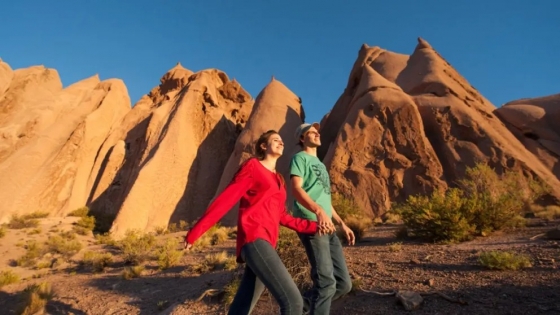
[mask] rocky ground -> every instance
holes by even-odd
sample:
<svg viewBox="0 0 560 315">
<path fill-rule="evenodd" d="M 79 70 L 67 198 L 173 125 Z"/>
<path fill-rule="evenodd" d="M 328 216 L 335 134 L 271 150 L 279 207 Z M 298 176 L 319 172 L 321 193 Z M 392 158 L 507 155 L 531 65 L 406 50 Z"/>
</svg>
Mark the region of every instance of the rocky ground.
<svg viewBox="0 0 560 315">
<path fill-rule="evenodd" d="M 538 219 L 533 219 L 527 228 L 513 232 L 497 234 L 456 245 L 441 245 L 399 240 L 394 236 L 399 226 L 387 225 L 377 226 L 367 232 L 365 238 L 355 246 L 344 248 L 352 276 L 361 281 L 361 290 L 353 292 L 347 297 L 333 303 L 332 314 L 409 314 L 397 301 L 395 296 L 383 296 L 367 291 L 388 292 L 395 290 L 411 290 L 422 294 L 424 300 L 420 307 L 412 312 L 418 314 L 560 314 L 560 243 L 539 237 L 532 239 L 560 222 L 544 223 Z M 54 268 L 38 270 L 13 266 L 13 259 L 25 252 L 15 244 L 32 238 L 47 239 L 50 224 L 62 228 L 71 226 L 70 220 L 43 219 L 42 233 L 28 235 L 24 230 L 9 230 L 0 243 L 1 263 L 0 270 L 12 270 L 24 279 L 17 283 L 4 286 L 0 292 L 0 314 L 14 314 L 20 299 L 20 292 L 30 284 L 46 281 L 52 285 L 56 296 L 47 303 L 47 313 L 55 314 L 227 314 L 222 302 L 222 294 L 205 297 L 197 301 L 204 291 L 214 289 L 221 290 L 232 278 L 232 271 L 214 271 L 202 274 L 194 273 L 190 267 L 200 262 L 207 253 L 224 251 L 234 253 L 234 239 L 198 252 L 189 253 L 182 257 L 180 265 L 163 271 L 158 270 L 155 262 L 149 262 L 142 277 L 125 280 L 122 276 L 124 265 L 117 257 L 103 272 L 95 273 L 72 262 Z M 519 271 L 502 271 L 488 270 L 480 265 L 477 255 L 486 250 L 508 250 L 529 255 L 533 266 Z M 253 314 L 261 315 L 277 313 L 277 305 L 271 296 L 265 292 Z M 89 249 L 113 251 L 110 247 L 95 244 L 93 237 L 81 237 L 80 241 Z M 177 238 L 178 245 L 183 232 L 158 236 L 158 238 Z M 79 260 L 79 253 L 71 260 Z M 442 293 L 447 299 L 436 293 Z"/>
</svg>

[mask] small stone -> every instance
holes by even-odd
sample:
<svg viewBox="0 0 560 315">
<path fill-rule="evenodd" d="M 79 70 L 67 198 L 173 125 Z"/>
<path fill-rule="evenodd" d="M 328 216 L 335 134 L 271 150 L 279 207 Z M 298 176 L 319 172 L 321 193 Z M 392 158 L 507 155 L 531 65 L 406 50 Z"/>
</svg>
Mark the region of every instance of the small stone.
<svg viewBox="0 0 560 315">
<path fill-rule="evenodd" d="M 400 302 L 407 311 L 411 311 L 420 308 L 418 307 L 422 304 L 423 300 L 422 296 L 418 293 L 413 291 L 399 291 L 396 295 L 397 301 Z"/>
<path fill-rule="evenodd" d="M 434 286 L 435 282 L 435 280 L 433 279 L 429 279 L 425 281 L 424 284 L 429 286 L 432 287 Z"/>
<path fill-rule="evenodd" d="M 412 264 L 420 264 L 420 261 L 417 259 L 411 259 L 410 262 Z"/>
</svg>

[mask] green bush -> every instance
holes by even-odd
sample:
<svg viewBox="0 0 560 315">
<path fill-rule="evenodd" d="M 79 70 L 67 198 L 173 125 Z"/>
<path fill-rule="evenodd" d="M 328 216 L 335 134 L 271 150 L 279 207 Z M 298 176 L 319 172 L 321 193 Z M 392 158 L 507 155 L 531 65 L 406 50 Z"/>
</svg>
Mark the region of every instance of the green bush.
<svg viewBox="0 0 560 315">
<path fill-rule="evenodd" d="M 526 179 L 516 172 L 507 172 L 500 176 L 486 164 L 478 164 L 474 167 L 467 169 L 465 178 L 458 182 L 458 188 L 451 188 L 446 191 L 436 191 L 430 196 L 409 196 L 405 202 L 394 207 L 391 211 L 399 215 L 402 219 L 409 235 L 426 239 L 432 241 L 457 242 L 468 240 L 477 235 L 487 235 L 492 232 L 510 227 L 517 227 L 524 224 L 524 220 L 520 216 L 525 208 L 534 201 L 548 192 L 549 187 L 540 181 L 532 179 Z"/>
<path fill-rule="evenodd" d="M 530 259 L 527 256 L 510 252 L 492 251 L 481 253 L 479 257 L 479 262 L 484 266 L 489 269 L 494 270 L 517 270 L 523 268 L 527 268 L 532 266 Z"/>
<path fill-rule="evenodd" d="M 145 261 L 150 258 L 151 252 L 155 242 L 155 236 L 151 234 L 147 233 L 143 233 L 139 231 L 135 230 L 130 230 L 125 233 L 125 237 L 117 243 L 117 247 L 119 247 L 122 252 L 125 262 L 137 265 Z"/>
<path fill-rule="evenodd" d="M 366 216 L 357 203 L 351 198 L 339 193 L 334 193 L 332 196 L 332 205 L 336 212 L 345 223 L 354 233 L 356 242 L 358 242 L 362 239 L 366 232 L 372 225 L 372 220 Z M 341 241 L 344 241 L 346 238 L 342 230 L 338 227 L 337 234 Z"/>
</svg>

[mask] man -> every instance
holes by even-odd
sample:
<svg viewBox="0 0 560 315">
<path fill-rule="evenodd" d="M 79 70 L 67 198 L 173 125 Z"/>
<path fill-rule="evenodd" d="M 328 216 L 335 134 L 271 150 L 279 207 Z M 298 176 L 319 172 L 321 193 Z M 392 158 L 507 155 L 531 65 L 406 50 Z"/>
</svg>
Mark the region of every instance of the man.
<svg viewBox="0 0 560 315">
<path fill-rule="evenodd" d="M 318 123 L 300 125 L 297 129 L 295 135 L 298 142 L 302 147 L 302 151 L 294 155 L 291 161 L 290 169 L 292 188 L 295 199 L 293 212 L 294 216 L 317 221 L 320 226 L 331 232 L 325 234 L 321 233 L 313 235 L 298 234 L 301 241 L 305 248 L 311 267 L 311 276 L 313 283 L 311 290 L 304 294 L 305 309 L 312 315 L 326 315 L 330 313 L 331 301 L 335 300 L 350 292 L 352 285 L 348 270 L 343 253 L 341 243 L 336 234 L 332 219 L 340 226 L 346 237 L 349 245 L 353 245 L 355 241 L 354 233 L 346 225 L 337 214 L 331 203 L 331 191 L 329 175 L 325 166 L 317 156 L 317 149 L 321 144 Z"/>
</svg>

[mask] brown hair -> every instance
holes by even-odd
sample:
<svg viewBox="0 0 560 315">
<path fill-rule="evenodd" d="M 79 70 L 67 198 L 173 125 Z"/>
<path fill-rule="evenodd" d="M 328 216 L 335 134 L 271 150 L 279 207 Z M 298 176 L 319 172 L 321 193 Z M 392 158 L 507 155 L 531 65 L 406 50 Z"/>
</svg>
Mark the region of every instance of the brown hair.
<svg viewBox="0 0 560 315">
<path fill-rule="evenodd" d="M 257 159 L 262 160 L 264 159 L 266 154 L 266 150 L 262 148 L 262 144 L 268 144 L 268 143 L 270 136 L 274 135 L 275 134 L 280 134 L 275 130 L 268 130 L 260 136 L 255 145 L 255 155 Z M 285 182 L 284 178 L 281 173 L 276 172 L 277 176 L 278 176 L 282 186 L 284 186 Z"/>
<path fill-rule="evenodd" d="M 256 157 L 260 160 L 263 160 L 265 157 L 265 153 L 266 155 L 265 149 L 261 148 L 262 144 L 268 144 L 269 137 L 275 134 L 278 134 L 278 132 L 274 130 L 268 130 L 260 136 L 255 145 L 255 153 Z"/>
</svg>

